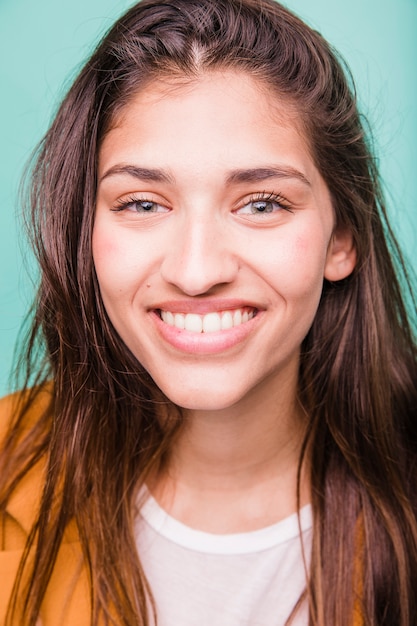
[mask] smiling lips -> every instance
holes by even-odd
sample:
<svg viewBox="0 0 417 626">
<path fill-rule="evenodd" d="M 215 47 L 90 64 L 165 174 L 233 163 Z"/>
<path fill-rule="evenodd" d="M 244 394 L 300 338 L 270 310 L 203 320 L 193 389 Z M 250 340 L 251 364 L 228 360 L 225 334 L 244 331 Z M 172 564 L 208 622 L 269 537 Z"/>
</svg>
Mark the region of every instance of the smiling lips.
<svg viewBox="0 0 417 626">
<path fill-rule="evenodd" d="M 218 312 L 211 312 L 201 315 L 194 313 L 175 313 L 168 311 L 160 310 L 160 317 L 167 325 L 194 333 L 212 333 L 233 328 L 241 325 L 252 319 L 256 314 L 256 309 L 246 307 L 237 309 L 229 310 Z"/>
</svg>

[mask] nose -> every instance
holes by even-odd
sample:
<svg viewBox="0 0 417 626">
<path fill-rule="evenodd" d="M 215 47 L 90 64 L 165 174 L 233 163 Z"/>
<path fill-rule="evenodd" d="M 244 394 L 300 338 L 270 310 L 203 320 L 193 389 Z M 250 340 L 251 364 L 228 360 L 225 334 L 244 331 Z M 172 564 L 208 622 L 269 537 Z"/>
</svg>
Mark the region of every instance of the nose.
<svg viewBox="0 0 417 626">
<path fill-rule="evenodd" d="M 207 217 L 197 216 L 192 219 L 184 220 L 173 227 L 170 239 L 170 249 L 166 251 L 161 267 L 162 278 L 167 282 L 174 285 L 184 293 L 190 296 L 195 296 L 205 294 L 217 286 L 233 282 L 239 270 L 238 258 L 233 249 L 233 241 L 223 224 L 215 219 L 208 219 Z"/>
</svg>

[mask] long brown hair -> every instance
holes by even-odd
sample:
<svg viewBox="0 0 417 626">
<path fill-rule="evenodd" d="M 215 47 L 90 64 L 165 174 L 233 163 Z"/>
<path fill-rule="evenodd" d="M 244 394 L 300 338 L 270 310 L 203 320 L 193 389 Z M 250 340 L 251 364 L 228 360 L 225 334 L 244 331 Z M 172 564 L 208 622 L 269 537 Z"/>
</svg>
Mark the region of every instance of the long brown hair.
<svg viewBox="0 0 417 626">
<path fill-rule="evenodd" d="M 313 158 L 331 193 L 337 223 L 352 231 L 358 262 L 352 275 L 339 283 L 324 283 L 319 310 L 302 348 L 299 394 L 309 420 L 304 449 L 311 449 L 314 532 L 312 559 L 307 589 L 311 623 L 323 626 L 351 626 L 354 607 L 359 602 L 366 625 L 407 626 L 417 622 L 417 543 L 416 500 L 417 470 L 417 364 L 416 347 L 398 277 L 407 283 L 402 260 L 387 220 L 375 165 L 356 106 L 352 80 L 324 39 L 274 0 L 144 0 L 132 8 L 115 24 L 90 58 L 64 100 L 39 150 L 30 183 L 32 237 L 41 269 L 41 279 L 26 356 L 26 378 L 15 420 L 2 455 L 6 470 L 1 479 L 0 510 L 4 510 L 16 485 L 40 459 L 45 459 L 45 481 L 39 512 L 28 541 L 9 612 L 9 624 L 18 616 L 19 623 L 34 626 L 68 521 L 76 520 L 91 585 L 92 623 L 147 625 L 150 593 L 136 550 L 132 527 L 133 501 L 139 485 L 163 459 L 181 425 L 181 410 L 172 407 L 114 330 L 103 307 L 92 262 L 91 237 L 94 215 L 98 148 L 117 115 L 141 87 L 163 76 L 195 81 L 202 72 L 228 68 L 249 73 L 294 105 L 302 120 Z M 49 379 L 53 379 L 48 407 L 22 439 L 27 414 Z M 169 419 L 159 420 L 160 407 L 168 407 Z M 16 601 L 25 579 L 23 600 Z M 38 361 L 44 345 L 46 357 Z"/>
</svg>

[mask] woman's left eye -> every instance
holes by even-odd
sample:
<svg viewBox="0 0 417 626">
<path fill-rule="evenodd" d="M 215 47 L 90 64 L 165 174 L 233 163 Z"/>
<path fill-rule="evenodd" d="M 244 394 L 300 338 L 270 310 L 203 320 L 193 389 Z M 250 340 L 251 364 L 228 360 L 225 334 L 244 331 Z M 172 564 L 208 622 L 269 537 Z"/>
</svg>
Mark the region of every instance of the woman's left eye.
<svg viewBox="0 0 417 626">
<path fill-rule="evenodd" d="M 284 210 L 290 211 L 290 208 L 287 202 L 279 196 L 271 195 L 267 197 L 255 198 L 251 199 L 245 204 L 235 211 L 238 215 L 261 215 L 275 213 Z"/>
</svg>

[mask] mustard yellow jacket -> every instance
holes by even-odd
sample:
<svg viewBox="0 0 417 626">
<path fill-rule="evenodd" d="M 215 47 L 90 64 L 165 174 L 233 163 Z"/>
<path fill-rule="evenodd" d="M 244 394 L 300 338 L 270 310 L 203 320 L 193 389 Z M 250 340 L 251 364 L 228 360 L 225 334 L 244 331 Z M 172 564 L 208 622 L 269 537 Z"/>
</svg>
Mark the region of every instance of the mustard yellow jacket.
<svg viewBox="0 0 417 626">
<path fill-rule="evenodd" d="M 40 618 L 42 626 L 90 626 L 90 617 L 89 585 L 83 562 L 81 547 L 77 537 L 75 526 L 69 527 L 65 535 L 43 604 Z M 4 625 L 7 608 L 27 537 L 32 526 L 39 501 L 43 479 L 42 465 L 38 464 L 23 479 L 10 500 L 0 531 L 0 626 Z M 0 442 L 2 442 L 10 419 L 14 397 L 10 396 L 0 400 Z M 37 414 L 42 408 L 37 404 L 33 411 Z M 48 400 L 45 397 L 41 404 Z M 30 422 L 33 416 L 29 416 Z"/>
<path fill-rule="evenodd" d="M 67 528 L 42 606 L 40 618 L 40 626 L 90 626 L 90 613 L 89 584 L 83 561 L 82 553 L 75 526 Z M 7 607 L 26 541 L 34 520 L 34 515 L 37 509 L 43 481 L 42 468 L 40 464 L 28 473 L 20 483 L 9 503 L 0 532 L 1 539 L 0 550 L 0 626 L 4 626 Z M 0 447 L 12 412 L 13 396 L 0 399 Z M 363 619 L 356 608 L 352 626 L 363 626 Z M 41 407 L 38 403 L 33 409 L 33 420 Z M 21 626 L 19 623 L 12 626 Z"/>
</svg>

